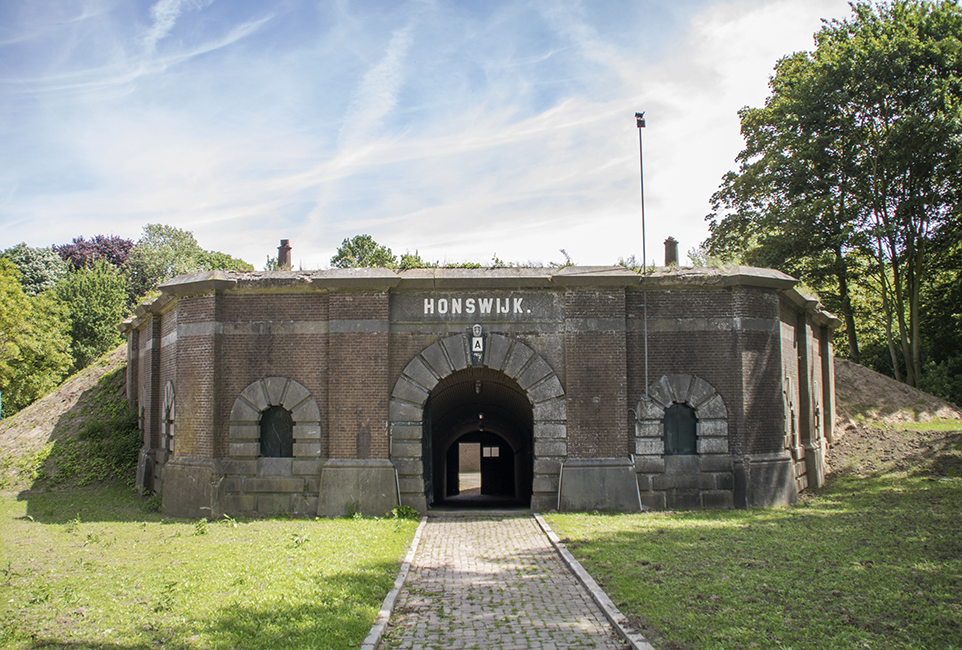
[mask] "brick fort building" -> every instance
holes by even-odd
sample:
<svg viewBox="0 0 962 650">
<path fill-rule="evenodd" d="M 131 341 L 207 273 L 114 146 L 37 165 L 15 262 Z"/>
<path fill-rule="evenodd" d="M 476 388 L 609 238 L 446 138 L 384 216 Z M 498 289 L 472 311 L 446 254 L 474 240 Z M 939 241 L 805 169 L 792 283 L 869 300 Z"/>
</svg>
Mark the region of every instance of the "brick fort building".
<svg viewBox="0 0 962 650">
<path fill-rule="evenodd" d="M 137 404 L 144 439 L 137 484 L 162 494 L 162 511 L 173 516 L 384 514 L 400 503 L 421 511 L 458 502 L 459 474 L 466 465 L 481 469 L 480 503 L 509 503 L 539 511 L 762 507 L 793 502 L 802 489 L 823 483 L 826 442 L 832 440 L 834 412 L 832 332 L 839 322 L 796 288 L 796 280 L 777 271 L 743 267 L 691 269 L 662 268 L 645 277 L 622 267 L 570 267 L 557 268 L 416 269 L 397 273 L 386 269 L 338 269 L 314 272 L 210 272 L 181 276 L 161 286 L 162 294 L 123 325 L 128 341 L 127 393 Z"/>
</svg>

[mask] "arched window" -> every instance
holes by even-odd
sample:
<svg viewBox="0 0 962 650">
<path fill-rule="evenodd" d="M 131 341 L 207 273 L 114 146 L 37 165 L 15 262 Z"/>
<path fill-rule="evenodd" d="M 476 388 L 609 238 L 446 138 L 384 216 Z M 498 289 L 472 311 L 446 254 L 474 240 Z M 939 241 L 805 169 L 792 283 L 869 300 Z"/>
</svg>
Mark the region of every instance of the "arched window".
<svg viewBox="0 0 962 650">
<path fill-rule="evenodd" d="M 293 457 L 293 429 L 294 423 L 291 412 L 281 406 L 272 406 L 261 412 L 260 429 L 260 456 L 265 457 Z"/>
<path fill-rule="evenodd" d="M 697 453 L 696 432 L 697 417 L 694 409 L 687 404 L 676 402 L 666 409 L 663 421 L 664 431 L 665 453 L 673 455 L 689 455 Z"/>
</svg>

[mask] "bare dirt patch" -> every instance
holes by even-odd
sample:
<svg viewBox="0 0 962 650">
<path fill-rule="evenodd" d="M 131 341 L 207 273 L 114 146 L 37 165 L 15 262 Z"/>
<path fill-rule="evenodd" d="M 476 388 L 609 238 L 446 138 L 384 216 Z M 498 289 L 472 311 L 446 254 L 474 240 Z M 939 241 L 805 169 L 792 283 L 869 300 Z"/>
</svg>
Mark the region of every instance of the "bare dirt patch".
<svg viewBox="0 0 962 650">
<path fill-rule="evenodd" d="M 843 428 L 850 423 L 873 422 L 877 424 L 907 422 L 926 422 L 939 419 L 962 419 L 962 411 L 959 407 L 848 360 L 835 358 L 836 418 Z"/>
</svg>

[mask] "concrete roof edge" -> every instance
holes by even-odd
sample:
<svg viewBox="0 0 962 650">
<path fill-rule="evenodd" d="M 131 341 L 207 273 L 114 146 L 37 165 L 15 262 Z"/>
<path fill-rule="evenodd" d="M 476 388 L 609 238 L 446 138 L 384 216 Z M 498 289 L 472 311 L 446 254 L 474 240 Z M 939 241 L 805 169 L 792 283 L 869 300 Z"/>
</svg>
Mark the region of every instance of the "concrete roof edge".
<svg viewBox="0 0 962 650">
<path fill-rule="evenodd" d="M 626 287 L 640 284 L 642 279 L 641 275 L 623 266 L 567 266 L 557 269 L 551 276 L 552 284 L 562 287 Z"/>
<path fill-rule="evenodd" d="M 551 286 L 551 269 L 520 267 L 488 268 L 451 268 L 439 267 L 437 268 L 411 269 L 400 273 L 401 282 L 396 287 L 402 289 L 507 289 L 546 288 Z"/>
<path fill-rule="evenodd" d="M 362 289 L 382 289 L 395 287 L 400 281 L 400 276 L 389 268 L 351 268 L 343 269 L 339 268 L 316 272 L 310 280 L 314 286 L 321 289 L 349 289 L 353 290 Z"/>
<path fill-rule="evenodd" d="M 173 295 L 179 295 L 229 289 L 234 287 L 237 283 L 236 279 L 229 277 L 226 272 L 219 270 L 214 270 L 180 275 L 160 285 L 160 289 L 164 294 Z"/>
</svg>

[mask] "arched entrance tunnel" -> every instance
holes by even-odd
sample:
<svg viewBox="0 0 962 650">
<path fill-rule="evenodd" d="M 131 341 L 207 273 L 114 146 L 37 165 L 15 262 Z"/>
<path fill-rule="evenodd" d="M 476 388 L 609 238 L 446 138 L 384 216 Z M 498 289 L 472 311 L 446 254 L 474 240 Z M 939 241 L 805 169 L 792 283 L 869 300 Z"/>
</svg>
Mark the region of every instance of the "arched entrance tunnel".
<svg viewBox="0 0 962 650">
<path fill-rule="evenodd" d="M 425 406 L 423 440 L 425 447 L 423 456 L 428 502 L 433 507 L 529 507 L 532 491 L 533 463 L 533 410 L 525 392 L 515 381 L 502 372 L 484 367 L 470 367 L 453 373 L 440 381 L 432 391 Z M 459 477 L 480 475 L 480 486 L 469 485 L 462 493 Z"/>
</svg>

